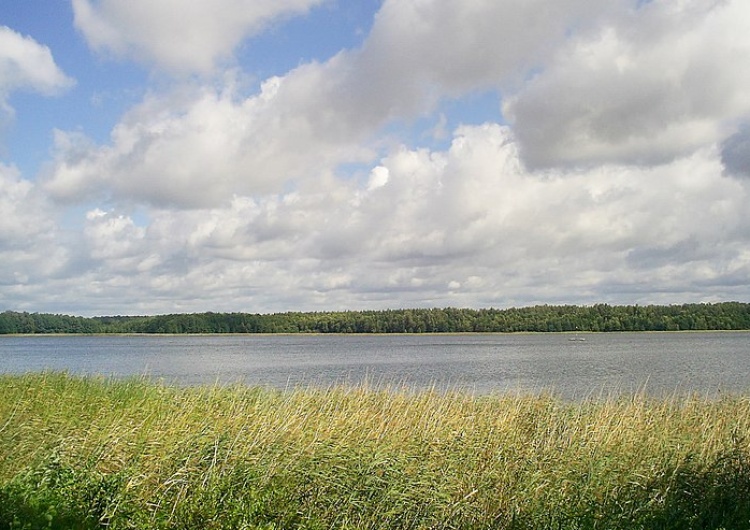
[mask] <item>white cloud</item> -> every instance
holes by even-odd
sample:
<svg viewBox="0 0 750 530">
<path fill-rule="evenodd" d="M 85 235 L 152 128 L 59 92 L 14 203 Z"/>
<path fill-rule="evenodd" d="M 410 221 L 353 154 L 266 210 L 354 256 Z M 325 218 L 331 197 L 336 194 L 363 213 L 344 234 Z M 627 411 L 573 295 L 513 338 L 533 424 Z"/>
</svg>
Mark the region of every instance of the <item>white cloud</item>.
<svg viewBox="0 0 750 530">
<path fill-rule="evenodd" d="M 438 85 L 454 96 L 481 86 L 504 86 L 521 81 L 526 73 L 544 64 L 547 58 L 566 38 L 567 33 L 592 23 L 605 14 L 617 10 L 624 2 L 618 1 L 563 0 L 552 2 L 546 0 L 512 1 L 471 0 L 456 2 L 437 0 L 413 1 L 387 0 L 378 14 L 371 34 L 365 47 L 366 62 L 372 61 L 381 73 L 394 72 L 387 80 L 404 79 L 422 92 L 421 84 Z"/>
<path fill-rule="evenodd" d="M 16 168 L 0 164 L 0 257 L 0 291 L 7 303 L 19 303 L 24 300 L 29 300 L 31 304 L 39 304 L 39 295 L 43 293 L 57 275 L 61 274 L 68 263 L 69 253 L 65 246 L 65 236 L 58 230 L 54 217 L 56 210 L 44 197 L 32 182 L 21 178 Z"/>
<path fill-rule="evenodd" d="M 110 268 L 116 260 L 143 259 L 149 257 L 142 255 L 143 247 L 142 243 L 145 232 L 144 228 L 137 227 L 131 218 L 122 214 L 116 214 L 97 209 L 87 212 L 83 234 L 91 249 L 91 257 L 97 260 L 106 260 Z"/>
<path fill-rule="evenodd" d="M 37 193 L 32 182 L 22 179 L 15 168 L 0 164 L 0 248 L 7 249 L 27 246 L 29 239 L 42 235 L 50 229 L 50 222 L 43 213 L 49 208 Z"/>
<path fill-rule="evenodd" d="M 624 0 L 601 2 L 570 0 L 558 2 L 429 1 L 421 2 L 386 1 L 362 49 L 343 51 L 325 62 L 304 64 L 282 76 L 266 80 L 257 95 L 243 96 L 230 75 L 222 84 L 153 94 L 125 115 L 112 134 L 111 146 L 91 147 L 81 156 L 79 135 L 58 137 L 57 164 L 48 186 L 59 198 L 78 198 L 98 189 L 117 198 L 155 204 L 200 207 L 215 205 L 236 195 L 275 193 L 296 182 L 320 178 L 342 163 L 372 161 L 378 132 L 390 122 L 410 120 L 433 109 L 441 99 L 492 86 L 506 95 L 503 110 L 511 121 L 524 160 L 531 168 L 612 163 L 641 164 L 664 163 L 726 139 L 750 113 L 750 35 L 748 6 L 741 2 L 650 2 L 638 8 Z M 78 2 L 125 24 L 153 13 L 139 2 L 90 4 Z M 200 25 L 189 12 L 184 27 Z M 157 3 L 152 9 L 170 11 L 170 3 Z M 296 4 L 280 4 L 279 10 L 304 8 Z M 210 3 L 194 8 L 222 11 Z M 163 24 L 162 16 L 155 16 L 153 24 Z M 228 50 L 237 40 L 227 39 Z"/>
<path fill-rule="evenodd" d="M 30 37 L 25 37 L 5 26 L 0 26 L 0 128 L 12 119 L 15 111 L 8 102 L 8 98 L 11 93 L 18 90 L 28 90 L 38 92 L 44 95 L 53 95 L 72 85 L 74 81 L 63 73 L 55 63 L 49 48 L 38 43 Z"/>
<path fill-rule="evenodd" d="M 738 295 L 737 284 L 750 285 L 748 190 L 744 181 L 724 177 L 719 151 L 708 148 L 651 169 L 614 164 L 579 172 L 557 170 L 540 173 L 528 172 L 520 160 L 519 147 L 511 129 L 495 124 L 456 129 L 451 147 L 443 151 L 398 147 L 373 166 L 370 180 L 322 181 L 318 187 L 251 198 L 237 196 L 226 204 L 195 210 L 151 209 L 147 223 L 138 226 L 130 216 L 95 209 L 89 213 L 85 231 L 89 272 L 81 275 L 82 299 L 117 295 L 132 312 L 227 310 L 265 311 L 418 306 L 501 306 L 537 303 L 627 302 L 694 301 Z"/>
<path fill-rule="evenodd" d="M 52 95 L 71 85 L 73 81 L 62 72 L 56 65 L 49 48 L 38 43 L 30 37 L 25 37 L 5 26 L 0 26 L 0 98 L 4 98 L 9 92 L 20 89 L 27 89 L 37 91 L 47 95 Z"/>
<path fill-rule="evenodd" d="M 110 194 L 117 199 L 192 208 L 216 205 L 236 195 L 276 192 L 295 181 L 317 179 L 341 162 L 357 162 L 372 158 L 373 152 L 366 143 L 368 128 L 349 125 L 335 105 L 328 110 L 318 94 L 325 71 L 324 67 L 315 64 L 301 67 L 284 78 L 273 78 L 266 81 L 257 95 L 247 98 L 240 97 L 231 81 L 219 89 L 202 87 L 148 96 L 141 104 L 130 110 L 112 132 L 110 145 L 96 146 L 77 133 L 57 132 L 55 146 L 55 162 L 48 172 L 46 188 L 58 199 L 72 201 L 88 198 L 93 194 Z"/>
<path fill-rule="evenodd" d="M 596 31 L 574 35 L 536 77 L 505 103 L 504 111 L 511 120 L 523 146 L 524 159 L 534 167 L 564 164 L 615 162 L 643 164 L 662 163 L 722 140 L 733 128 L 737 120 L 750 115 L 750 97 L 745 87 L 750 83 L 750 5 L 742 1 L 696 2 L 651 2 L 627 16 L 613 19 Z"/>
<path fill-rule="evenodd" d="M 255 95 L 243 94 L 231 72 L 214 85 L 171 86 L 169 90 L 151 92 L 112 129 L 110 142 L 98 146 L 79 132 L 56 132 L 55 155 L 42 187 L 58 201 L 81 204 L 88 210 L 79 239 L 68 247 L 75 256 L 58 254 L 71 272 L 56 288 L 77 293 L 76 302 L 87 313 L 233 310 L 264 311 L 408 306 L 505 306 L 531 303 L 625 302 L 627 304 L 750 297 L 748 181 L 724 175 L 743 173 L 750 102 L 745 88 L 750 80 L 748 9 L 738 1 L 385 1 L 361 50 L 344 50 L 327 61 L 301 65 L 285 75 L 267 79 Z M 164 38 L 165 48 L 156 47 L 157 34 L 166 22 L 147 5 L 77 0 L 79 12 L 88 9 L 91 19 L 79 22 L 93 44 L 181 70 L 206 71 L 228 56 L 239 41 L 271 19 L 244 20 L 224 37 L 198 31 L 186 50 L 203 41 L 206 53 L 193 58 L 169 51 L 176 37 Z M 438 130 L 454 134 L 449 148 L 428 148 L 410 143 L 397 126 L 434 110 L 448 97 L 460 100 L 468 91 L 495 89 L 510 123 L 455 127 L 441 118 Z M 43 234 L 29 230 L 34 185 L 6 174 L 6 197 L 19 197 L 31 209 L 13 209 L 10 199 L 0 203 L 21 231 L 42 242 Z M 147 14 L 156 16 L 147 34 L 125 31 Z M 269 18 L 313 4 L 282 4 Z M 345 175 L 342 164 L 357 163 L 358 173 Z"/>
<path fill-rule="evenodd" d="M 367 190 L 371 191 L 377 188 L 379 188 L 387 184 L 389 177 L 389 171 L 387 167 L 382 166 L 378 166 L 373 168 L 370 174 L 368 181 Z"/>
<path fill-rule="evenodd" d="M 210 73 L 219 63 L 227 61 L 236 47 L 246 38 L 256 34 L 277 19 L 305 13 L 312 7 L 320 4 L 324 0 L 192 0 L 188 2 L 176 0 L 73 0 L 75 23 L 93 49 L 111 52 L 118 56 L 133 57 L 179 73 Z"/>
<path fill-rule="evenodd" d="M 48 177 L 48 189 L 59 199 L 74 200 L 89 197 L 93 191 L 112 195 L 117 199 L 194 208 L 216 205 L 236 195 L 274 193 L 301 181 L 311 182 L 333 171 L 338 164 L 373 160 L 377 132 L 391 120 L 409 120 L 428 110 L 445 94 L 457 94 L 490 84 L 499 85 L 533 68 L 565 35 L 566 29 L 585 13 L 600 12 L 581 0 L 573 0 L 541 10 L 537 2 L 522 5 L 487 2 L 386 2 L 379 13 L 372 32 L 361 50 L 343 51 L 325 62 L 304 64 L 282 76 L 266 80 L 257 94 L 244 98 L 230 75 L 222 85 L 151 95 L 126 115 L 112 132 L 111 145 L 80 150 L 85 144 L 77 134 L 58 134 L 56 164 Z M 526 48 L 507 45 L 516 38 L 530 45 Z M 457 41 L 445 39 L 445 35 L 463 36 Z"/>
<path fill-rule="evenodd" d="M 467 25 L 492 19 L 516 36 L 562 34 L 569 17 L 556 18 L 566 10 L 551 9 L 536 27 L 520 32 L 516 22 L 535 13 L 532 7 L 509 9 L 510 19 L 492 3 L 424 3 L 417 12 L 409 3 L 387 2 L 379 14 L 374 29 L 362 50 L 344 51 L 324 63 L 303 64 L 282 77 L 267 79 L 256 96 L 241 96 L 232 77 L 217 88 L 209 86 L 148 96 L 143 102 L 125 115 L 112 133 L 110 146 L 91 146 L 77 133 L 59 133 L 56 142 L 56 163 L 48 178 L 48 189 L 59 199 L 78 200 L 102 192 L 120 199 L 195 208 L 219 204 L 237 194 L 275 193 L 296 181 L 318 179 L 341 163 L 371 161 L 375 152 L 370 148 L 378 130 L 392 119 L 409 119 L 429 109 L 443 91 L 458 91 L 502 78 L 534 63 L 533 58 L 542 54 L 531 50 L 531 58 L 496 41 L 498 32 L 492 24 L 482 23 L 482 31 L 445 58 L 431 53 L 431 46 L 444 46 L 444 34 L 457 31 L 456 19 Z M 492 57 L 464 72 L 467 58 L 478 56 L 473 46 L 478 38 Z M 426 14 L 418 34 L 411 31 L 419 14 Z M 572 1 L 574 15 L 582 10 L 580 2 Z M 547 49 L 555 39 L 549 38 L 537 48 Z M 494 64 L 490 72 L 484 71 L 487 64 Z"/>
</svg>

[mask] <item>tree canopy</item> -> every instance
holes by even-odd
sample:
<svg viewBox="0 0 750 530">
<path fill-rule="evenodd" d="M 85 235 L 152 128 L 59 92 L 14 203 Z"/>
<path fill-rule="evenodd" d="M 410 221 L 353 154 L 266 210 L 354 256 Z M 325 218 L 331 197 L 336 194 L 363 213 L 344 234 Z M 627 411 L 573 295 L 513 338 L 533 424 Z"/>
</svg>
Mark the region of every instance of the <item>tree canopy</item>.
<svg viewBox="0 0 750 530">
<path fill-rule="evenodd" d="M 200 333 L 434 333 L 457 332 L 572 332 L 719 330 L 750 330 L 750 303 L 726 302 L 712 304 L 654 305 L 632 305 L 616 306 L 605 304 L 586 306 L 564 305 L 541 305 L 520 308 L 492 309 L 447 308 L 328 312 L 292 312 L 269 314 L 245 313 L 201 313 L 146 316 L 123 316 L 85 317 L 51 314 L 6 311 L 0 314 L 0 334 L 80 333 L 160 333 L 165 334 Z"/>
</svg>

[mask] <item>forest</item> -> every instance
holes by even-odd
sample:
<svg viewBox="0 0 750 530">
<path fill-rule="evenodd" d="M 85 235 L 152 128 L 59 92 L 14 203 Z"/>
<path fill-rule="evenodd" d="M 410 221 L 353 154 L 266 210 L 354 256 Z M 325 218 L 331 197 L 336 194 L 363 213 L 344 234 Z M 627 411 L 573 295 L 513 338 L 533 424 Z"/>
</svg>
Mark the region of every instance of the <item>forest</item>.
<svg viewBox="0 0 750 530">
<path fill-rule="evenodd" d="M 717 330 L 750 330 L 750 303 L 725 302 L 711 304 L 653 305 L 617 305 L 599 304 L 588 306 L 564 305 L 540 305 L 529 307 L 502 309 L 447 308 L 325 312 L 292 312 L 268 314 L 246 313 L 202 313 L 143 316 L 115 316 L 87 317 L 10 311 L 0 312 L 0 334 L 47 334 L 54 333 L 87 334 L 128 333 L 157 334 L 209 333 L 449 333 L 472 332 L 593 332 Z"/>
</svg>

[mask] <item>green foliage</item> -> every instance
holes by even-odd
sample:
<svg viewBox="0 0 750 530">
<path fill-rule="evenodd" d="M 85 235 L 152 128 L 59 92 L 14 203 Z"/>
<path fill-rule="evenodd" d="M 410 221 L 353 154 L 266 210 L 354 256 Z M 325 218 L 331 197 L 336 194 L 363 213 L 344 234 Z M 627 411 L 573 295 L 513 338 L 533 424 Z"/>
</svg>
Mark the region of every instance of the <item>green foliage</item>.
<svg viewBox="0 0 750 530">
<path fill-rule="evenodd" d="M 487 332 L 655 331 L 702 330 L 750 330 L 750 304 L 734 302 L 712 304 L 690 304 L 667 306 L 612 306 L 605 304 L 589 306 L 556 306 L 544 305 L 524 308 L 496 309 L 403 309 L 397 310 L 260 314 L 238 313 L 198 313 L 132 317 L 122 316 L 88 318 L 7 311 L 0 314 L 0 334 L 23 333 L 152 333 L 171 334 L 194 333 L 408 333 Z"/>
<path fill-rule="evenodd" d="M 83 530 L 99 528 L 109 519 L 104 510 L 110 505 L 121 485 L 117 474 L 103 474 L 99 472 L 85 469 L 80 470 L 63 465 L 58 455 L 54 453 L 46 461 L 9 481 L 0 488 L 0 528 L 37 530 L 41 528 L 58 529 L 78 529 Z"/>
<path fill-rule="evenodd" d="M 463 394 L 373 390 L 362 388 L 301 389 L 285 392 L 243 387 L 170 388 L 138 380 L 119 381 L 46 374 L 0 377 L 0 511 L 0 529 L 72 528 L 227 529 L 243 528 L 372 529 L 657 529 L 750 528 L 750 399 L 739 397 L 706 400 L 687 397 L 663 401 L 641 396 L 571 404 L 546 396 L 503 396 L 473 397 Z"/>
</svg>

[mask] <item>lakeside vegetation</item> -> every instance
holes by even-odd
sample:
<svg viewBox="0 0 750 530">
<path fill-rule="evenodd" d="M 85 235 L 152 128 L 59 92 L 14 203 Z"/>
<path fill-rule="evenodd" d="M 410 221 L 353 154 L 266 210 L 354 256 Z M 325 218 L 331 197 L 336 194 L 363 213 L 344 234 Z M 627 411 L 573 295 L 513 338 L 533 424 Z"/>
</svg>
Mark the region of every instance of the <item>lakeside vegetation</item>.
<svg viewBox="0 0 750 530">
<path fill-rule="evenodd" d="M 232 313 L 204 313 L 145 316 L 125 316 L 83 317 L 8 311 L 0 313 L 0 334 L 73 333 L 371 333 L 509 332 L 632 331 L 729 330 L 750 330 L 750 303 L 726 302 L 713 304 L 653 305 L 641 306 L 637 305 L 615 306 L 604 304 L 589 306 L 560 306 L 544 305 L 522 308 L 498 309 L 462 309 L 456 308 L 329 312 L 293 312 L 270 314 Z"/>
<path fill-rule="evenodd" d="M 235 529 L 243 528 L 388 529 L 656 529 L 750 528 L 750 398 L 735 396 L 712 400 L 684 397 L 658 401 L 642 396 L 573 404 L 542 396 L 489 396 L 360 388 L 301 389 L 285 392 L 243 386 L 183 388 L 167 387 L 141 380 L 112 380 L 49 374 L 0 377 L 0 529 L 66 528 Z"/>
</svg>

